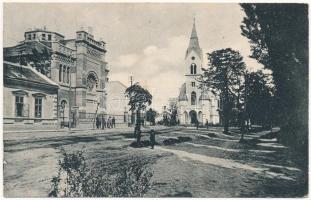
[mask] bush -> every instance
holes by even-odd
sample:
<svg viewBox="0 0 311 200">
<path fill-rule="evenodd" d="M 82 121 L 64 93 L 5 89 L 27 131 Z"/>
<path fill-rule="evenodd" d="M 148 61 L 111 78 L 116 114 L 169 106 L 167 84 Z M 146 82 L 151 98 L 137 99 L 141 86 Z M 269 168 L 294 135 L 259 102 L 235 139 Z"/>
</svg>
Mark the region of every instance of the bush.
<svg viewBox="0 0 311 200">
<path fill-rule="evenodd" d="M 192 141 L 193 140 L 189 137 L 185 137 L 179 136 L 181 137 L 177 137 L 177 139 L 173 138 L 170 138 L 163 141 L 163 144 L 166 145 L 173 145 L 177 143 Z"/>
<path fill-rule="evenodd" d="M 207 134 L 209 137 L 213 137 L 214 138 L 218 136 L 214 133 L 209 133 Z"/>
<path fill-rule="evenodd" d="M 86 162 L 82 152 L 78 151 L 70 154 L 63 152 L 62 157 L 59 161 L 59 166 L 58 175 L 52 178 L 52 190 L 49 194 L 49 197 L 142 197 L 147 192 L 150 187 L 150 180 L 153 174 L 149 168 L 150 160 L 144 160 L 138 157 L 132 157 L 120 160 L 116 159 L 114 161 L 100 167 L 90 168 L 86 165 Z"/>
<path fill-rule="evenodd" d="M 138 141 L 134 141 L 129 145 L 134 148 L 146 147 L 151 146 L 151 142 L 148 140 L 142 140 L 139 145 L 137 142 Z M 155 145 L 159 145 L 159 143 L 155 142 Z"/>
</svg>

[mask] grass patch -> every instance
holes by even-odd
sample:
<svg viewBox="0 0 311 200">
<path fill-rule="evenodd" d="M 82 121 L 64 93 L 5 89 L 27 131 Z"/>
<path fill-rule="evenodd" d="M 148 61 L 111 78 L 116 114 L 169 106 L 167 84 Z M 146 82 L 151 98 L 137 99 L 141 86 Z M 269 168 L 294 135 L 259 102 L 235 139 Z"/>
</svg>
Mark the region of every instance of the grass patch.
<svg viewBox="0 0 311 200">
<path fill-rule="evenodd" d="M 132 156 L 121 159 L 117 159 L 106 162 L 101 167 L 95 166 L 91 167 L 87 165 L 86 159 L 81 151 L 70 153 L 63 152 L 59 162 L 59 166 L 58 175 L 52 178 L 52 189 L 48 196 L 51 197 L 142 197 L 150 188 L 150 180 L 153 175 L 150 166 L 155 160 L 150 159 L 144 159 L 138 156 Z"/>
</svg>

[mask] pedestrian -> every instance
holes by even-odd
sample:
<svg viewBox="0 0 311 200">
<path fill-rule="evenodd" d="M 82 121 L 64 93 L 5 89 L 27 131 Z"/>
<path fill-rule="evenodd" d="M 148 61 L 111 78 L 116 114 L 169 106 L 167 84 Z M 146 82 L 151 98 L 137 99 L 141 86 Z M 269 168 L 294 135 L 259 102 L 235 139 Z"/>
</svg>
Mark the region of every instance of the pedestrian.
<svg viewBox="0 0 311 200">
<path fill-rule="evenodd" d="M 106 127 L 106 121 L 104 115 L 102 115 L 102 129 L 105 129 Z"/>
<path fill-rule="evenodd" d="M 99 129 L 99 118 L 100 117 L 96 116 L 96 128 Z"/>
<path fill-rule="evenodd" d="M 107 128 L 112 128 L 110 127 L 111 121 L 110 115 L 107 120 Z"/>
<path fill-rule="evenodd" d="M 205 122 L 206 128 L 207 130 L 208 128 L 208 120 L 206 118 L 206 124 Z"/>
<path fill-rule="evenodd" d="M 199 128 L 199 121 L 197 119 L 196 124 L 197 131 Z"/>
<path fill-rule="evenodd" d="M 152 128 L 151 130 L 150 133 L 150 144 L 152 149 L 154 149 L 155 141 L 155 132 Z"/>
<path fill-rule="evenodd" d="M 101 127 L 101 119 L 99 115 L 98 117 L 98 129 L 102 128 Z"/>
<path fill-rule="evenodd" d="M 107 122 L 107 128 L 110 128 L 110 117 L 108 117 Z"/>
<path fill-rule="evenodd" d="M 115 120 L 116 122 L 115 117 L 113 117 L 112 120 L 112 125 L 114 129 L 115 127 Z"/>
</svg>

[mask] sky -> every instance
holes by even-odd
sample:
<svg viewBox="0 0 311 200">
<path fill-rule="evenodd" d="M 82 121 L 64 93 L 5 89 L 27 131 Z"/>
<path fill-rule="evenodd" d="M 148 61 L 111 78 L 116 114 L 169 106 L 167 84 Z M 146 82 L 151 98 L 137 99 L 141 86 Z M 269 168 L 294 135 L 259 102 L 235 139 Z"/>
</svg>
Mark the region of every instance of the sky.
<svg viewBox="0 0 311 200">
<path fill-rule="evenodd" d="M 203 66 L 207 66 L 207 58 L 206 54 L 216 50 L 229 47 L 241 53 L 248 68 L 254 70 L 263 68 L 256 60 L 249 58 L 250 52 L 250 45 L 247 39 L 241 35 L 240 27 L 244 14 L 239 4 L 223 3 L 218 4 L 212 3 L 84 3 L 5 3 L 3 24 L 4 28 L 3 37 L 3 47 L 12 46 L 23 40 L 25 30 L 46 27 L 48 30 L 58 32 L 64 35 L 66 39 L 75 38 L 75 32 L 83 27 L 85 31 L 92 27 L 94 38 L 105 40 L 107 49 L 106 60 L 110 69 L 109 80 L 119 81 L 128 86 L 130 82 L 130 76 L 133 76 L 134 82 L 138 82 L 148 89 L 154 97 L 152 107 L 160 111 L 163 106 L 168 104 L 168 98 L 177 97 L 181 86 L 185 79 L 183 74 L 185 54 L 189 41 L 194 18 L 201 48 L 204 50 Z"/>
</svg>

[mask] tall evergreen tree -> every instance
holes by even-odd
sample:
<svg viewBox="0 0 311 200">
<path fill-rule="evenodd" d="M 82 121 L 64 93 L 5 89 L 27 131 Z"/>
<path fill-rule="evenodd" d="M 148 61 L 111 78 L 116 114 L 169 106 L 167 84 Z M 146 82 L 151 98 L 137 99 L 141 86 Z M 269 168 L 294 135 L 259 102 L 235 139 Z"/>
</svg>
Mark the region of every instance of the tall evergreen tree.
<svg viewBox="0 0 311 200">
<path fill-rule="evenodd" d="M 282 130 L 281 140 L 286 143 L 295 143 L 297 147 L 302 146 L 307 147 L 308 135 L 308 6 L 305 4 L 240 4 L 246 14 L 241 25 L 242 35 L 246 37 L 250 40 L 252 53 L 251 57 L 255 58 L 267 68 L 272 70 L 276 88 L 276 96 L 277 106 L 276 110 L 277 118 Z"/>
</svg>

